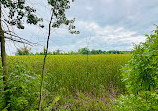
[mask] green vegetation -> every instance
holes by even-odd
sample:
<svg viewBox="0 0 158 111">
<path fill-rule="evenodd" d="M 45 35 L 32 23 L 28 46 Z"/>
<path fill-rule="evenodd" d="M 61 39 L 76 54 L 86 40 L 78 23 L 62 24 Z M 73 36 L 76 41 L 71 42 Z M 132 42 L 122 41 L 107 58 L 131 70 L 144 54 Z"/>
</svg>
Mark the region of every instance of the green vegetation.
<svg viewBox="0 0 158 111">
<path fill-rule="evenodd" d="M 1 68 L 0 83 L 0 110 L 4 109 L 3 110 L 5 111 L 9 110 L 10 111 L 15 110 L 22 111 L 31 110 L 35 110 L 37 108 L 38 104 L 38 100 L 40 84 L 39 85 L 40 81 L 38 80 L 40 80 L 39 76 L 25 68 L 20 65 L 16 64 L 14 65 L 16 66 L 12 67 L 12 72 L 8 73 L 10 74 L 10 76 L 8 80 L 8 88 L 4 93 L 3 89 L 4 85 L 2 83 L 2 70 Z M 4 108 L 5 102 L 6 100 L 10 100 L 7 106 Z M 7 97 L 5 96 L 3 95 L 7 95 Z"/>
<path fill-rule="evenodd" d="M 153 31 L 154 33 L 150 35 L 146 35 L 147 39 L 145 43 L 141 43 L 140 45 L 135 45 L 135 47 L 132 54 L 132 58 L 129 63 L 122 69 L 122 72 L 123 80 L 126 85 L 128 95 L 123 96 L 118 99 L 117 102 L 118 104 L 114 107 L 118 110 L 121 111 L 131 110 L 132 111 L 139 111 L 137 110 L 144 111 L 157 111 L 158 109 L 158 26 L 156 26 L 157 29 Z"/>
<path fill-rule="evenodd" d="M 60 55 L 56 56 L 51 54 L 47 59 L 46 67 L 46 71 L 44 87 L 44 99 L 42 109 L 51 109 L 55 108 L 59 109 L 65 107 L 69 100 L 70 107 L 77 107 L 72 105 L 80 104 L 82 100 L 90 102 L 92 98 L 96 99 L 91 102 L 92 106 L 98 105 L 98 109 L 101 103 L 103 105 L 104 102 L 99 103 L 95 103 L 95 100 L 99 100 L 97 98 L 104 97 L 106 100 L 109 96 L 116 97 L 120 94 L 123 94 L 125 90 L 125 87 L 121 80 L 121 74 L 119 69 L 131 59 L 131 55 L 90 55 L 87 62 L 87 55 Z M 31 109 L 34 110 L 38 108 L 39 92 L 40 80 L 39 76 L 42 71 L 42 65 L 44 56 L 35 55 L 31 56 L 18 56 L 8 57 L 9 67 L 9 75 L 10 73 L 9 82 L 9 88 L 7 93 L 11 96 L 11 100 L 10 104 L 14 110 L 20 109 L 23 110 Z M 77 91 L 82 91 L 81 95 L 86 96 L 85 93 L 90 93 L 89 97 L 84 99 L 76 96 Z M 1 95 L 5 94 L 2 90 L 2 79 L 1 80 Z M 71 98 L 67 98 L 65 101 L 65 97 L 69 96 L 70 94 Z M 78 101 L 77 97 L 81 99 L 81 101 Z M 2 77 L 2 72 L 0 76 Z M 6 98 L 1 98 L 2 100 Z M 79 107 L 82 109 L 82 106 Z M 72 101 L 75 100 L 76 102 Z"/>
<path fill-rule="evenodd" d="M 51 79 L 51 82 L 54 84 L 54 81 L 56 84 L 52 86 L 54 87 L 53 89 L 57 91 L 59 88 L 63 87 L 70 91 L 75 90 L 75 91 L 79 90 L 83 90 L 83 92 L 86 88 L 86 91 L 95 93 L 95 89 L 99 90 L 101 86 L 102 86 L 107 89 L 110 84 L 116 87 L 120 87 L 122 86 L 118 86 L 122 84 L 120 80 L 121 79 L 120 74 L 121 74 L 119 70 L 123 65 L 127 63 L 131 56 L 129 55 L 90 55 L 88 58 L 88 62 L 87 60 L 87 56 L 83 55 L 71 55 L 73 56 L 67 55 L 63 55 L 59 56 L 48 56 L 48 57 L 46 65 L 47 72 L 46 70 L 46 75 L 48 75 L 47 79 Z M 10 63 L 10 67 L 15 67 L 13 66 L 16 65 L 10 62 L 18 63 L 17 64 L 17 65 L 21 65 L 27 69 L 39 75 L 42 70 L 40 67 L 41 67 L 43 60 L 44 56 L 28 56 L 30 57 L 24 56 L 17 56 L 13 57 L 9 57 Z M 12 73 L 12 68 L 8 71 Z M 74 87 L 71 89 L 72 85 Z"/>
<path fill-rule="evenodd" d="M 90 110 L 94 111 L 99 110 L 124 111 L 139 111 L 157 111 L 158 109 L 158 53 L 158 25 L 153 34 L 147 36 L 146 42 L 135 46 L 132 52 L 132 55 L 126 54 L 114 55 L 116 54 L 106 55 L 63 55 L 49 55 L 47 59 L 43 93 L 43 99 L 42 110 L 46 111 L 55 110 L 66 111 L 77 110 Z M 2 69 L 1 67 L 0 84 L 0 95 L 2 95 L 0 98 L 0 110 L 4 109 L 13 110 L 38 110 L 40 80 L 41 82 L 40 74 L 42 71 L 43 55 L 31 55 L 29 56 L 18 56 L 8 57 L 9 63 L 9 68 L 8 89 L 4 91 L 3 89 L 5 86 L 2 79 L 3 78 Z M 10 100 L 7 107 L 3 108 L 4 104 L 3 103 L 9 98 Z M 82 49 L 80 52 L 84 52 Z"/>
<path fill-rule="evenodd" d="M 92 111 L 104 110 L 119 111 L 158 111 L 158 26 L 156 26 L 157 29 L 153 31 L 154 33 L 150 35 L 146 35 L 147 39 L 146 42 L 135 46 L 132 52 L 132 56 L 130 51 L 106 51 L 83 48 L 80 49 L 76 52 L 72 51 L 66 53 L 59 50 L 52 52 L 48 52 L 50 33 L 51 35 L 51 28 L 59 28 L 63 25 L 67 26 L 69 32 L 73 34 L 79 34 L 80 32 L 75 30 L 75 26 L 73 24 L 75 19 L 68 20 L 66 16 L 66 10 L 70 8 L 70 0 L 48 0 L 48 5 L 51 6 L 51 15 L 49 23 L 47 45 L 43 52 L 37 53 L 35 55 L 30 52 L 32 50 L 27 47 L 17 49 L 16 55 L 26 55 L 22 56 L 6 57 L 5 46 L 5 38 L 30 45 L 32 44 L 31 42 L 18 36 L 8 28 L 8 24 L 15 26 L 20 29 L 24 29 L 24 21 L 29 24 L 39 25 L 43 29 L 44 25 L 38 23 L 44 19 L 38 18 L 35 14 L 36 10 L 25 4 L 25 1 L 2 0 L 0 4 L 0 28 L 1 55 L 2 63 L 0 66 L 0 110 L 5 111 L 29 111 L 27 110 L 35 111 L 39 110 L 48 111 L 56 110 L 65 111 L 65 110 L 70 111 L 74 110 L 85 111 L 83 110 Z M 8 30 L 3 30 L 1 21 L 7 26 Z M 8 11 L 8 15 L 2 15 L 9 18 L 4 20 L 1 14 L 6 14 Z M 113 55 L 115 54 L 124 54 L 122 55 Z M 12 36 L 8 38 L 6 35 Z M 23 40 L 21 42 L 17 39 Z M 104 55 L 106 54 L 113 54 L 111 55 Z M 46 62 L 46 68 L 44 67 Z"/>
<path fill-rule="evenodd" d="M 32 55 L 31 51 L 30 53 L 31 49 L 30 47 L 29 50 L 27 46 L 26 46 L 23 48 L 18 48 L 16 54 L 14 55 Z"/>
</svg>

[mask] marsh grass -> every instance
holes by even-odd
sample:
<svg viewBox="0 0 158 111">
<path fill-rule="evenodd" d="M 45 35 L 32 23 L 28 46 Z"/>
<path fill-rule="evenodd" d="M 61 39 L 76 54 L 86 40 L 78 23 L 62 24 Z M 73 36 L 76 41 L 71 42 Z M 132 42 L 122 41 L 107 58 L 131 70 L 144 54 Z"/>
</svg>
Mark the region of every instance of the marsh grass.
<svg viewBox="0 0 158 111">
<path fill-rule="evenodd" d="M 92 55 L 88 56 L 88 62 L 87 60 L 87 56 L 85 55 L 55 55 L 57 56 L 50 55 L 52 56 L 48 56 L 46 63 L 45 89 L 46 88 L 51 92 L 56 92 L 66 94 L 75 94 L 76 91 L 79 90 L 90 92 L 97 95 L 103 93 L 101 92 L 110 91 L 117 91 L 118 93 L 123 92 L 124 88 L 124 85 L 121 80 L 120 70 L 121 66 L 123 66 L 127 63 L 131 56 L 129 55 Z M 16 56 L 14 57 L 8 57 L 9 61 L 9 70 L 11 73 L 13 69 L 14 71 L 14 64 L 18 64 L 22 65 L 28 69 L 40 75 L 42 71 L 42 64 L 44 56 Z"/>
<path fill-rule="evenodd" d="M 95 108 L 100 108 L 106 105 L 108 102 L 101 101 L 97 102 L 98 98 L 103 98 L 103 96 L 106 100 L 110 100 L 113 98 L 117 98 L 121 94 L 125 93 L 125 86 L 122 80 L 120 68 L 126 64 L 131 57 L 131 55 L 92 55 L 88 56 L 88 62 L 86 55 L 52 55 L 48 57 L 46 63 L 46 68 L 44 84 L 43 95 L 43 99 L 42 110 L 47 109 L 54 109 L 54 108 L 58 110 L 65 107 L 65 101 L 69 101 L 69 107 L 74 108 L 78 107 L 79 108 L 86 108 L 81 105 L 77 105 L 83 103 L 83 101 L 88 102 Z M 15 107 L 11 107 L 15 110 L 20 108 L 24 110 L 32 108 L 33 109 L 37 109 L 37 105 L 26 107 L 28 103 L 31 104 L 38 103 L 39 99 L 38 95 L 39 93 L 40 77 L 42 70 L 42 65 L 44 56 L 39 56 L 33 55 L 35 56 L 9 56 L 8 59 L 9 70 L 10 78 L 10 91 L 16 87 L 17 89 L 22 88 L 22 92 L 14 91 L 14 94 L 10 93 L 12 99 L 18 98 L 14 102 L 10 103 L 13 105 L 17 102 L 22 101 Z M 2 95 L 4 94 L 3 89 L 3 78 L 2 67 L 0 70 L 0 87 L 0 94 Z M 86 94 L 92 94 L 93 96 L 86 97 L 85 98 Z M 3 103 L 3 98 L 1 95 L 0 102 Z M 80 96 L 75 93 L 80 90 Z M 66 96 L 67 98 L 70 94 L 71 97 L 69 99 L 65 99 Z M 36 96 L 32 97 L 30 96 L 36 93 Z M 92 108 L 87 103 L 87 107 Z M 0 108 L 3 108 L 2 105 L 1 103 Z M 33 99 L 32 102 L 28 99 Z M 109 105 L 106 107 L 112 107 Z M 81 98 L 79 97 L 84 96 Z M 92 98 L 92 103 L 91 101 Z"/>
</svg>

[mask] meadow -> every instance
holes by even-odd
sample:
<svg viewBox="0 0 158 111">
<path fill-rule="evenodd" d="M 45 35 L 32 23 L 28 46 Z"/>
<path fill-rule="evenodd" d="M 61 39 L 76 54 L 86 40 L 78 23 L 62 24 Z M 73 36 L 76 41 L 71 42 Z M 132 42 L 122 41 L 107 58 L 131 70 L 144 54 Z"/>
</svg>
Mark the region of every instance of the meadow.
<svg viewBox="0 0 158 111">
<path fill-rule="evenodd" d="M 48 55 L 46 62 L 46 69 L 44 79 L 43 100 L 42 109 L 45 111 L 49 111 L 53 109 L 59 110 L 60 109 L 67 110 L 71 107 L 74 110 L 85 110 L 85 108 L 90 108 L 86 110 L 109 110 L 112 105 L 109 106 L 105 105 L 112 102 L 108 102 L 109 98 L 117 98 L 120 94 L 124 94 L 126 89 L 125 85 L 122 81 L 122 78 L 120 69 L 131 59 L 131 55 L 127 54 L 123 54 L 117 55 L 111 54 L 109 55 L 88 55 L 90 56 L 84 55 Z M 38 109 L 39 96 L 40 88 L 41 75 L 44 56 L 42 55 L 28 55 L 24 56 L 7 56 L 8 63 L 9 75 L 8 82 L 9 80 L 9 89 L 7 93 L 11 104 L 8 105 L 17 110 L 34 110 Z M 0 86 L 0 94 L 2 95 L 0 98 L 0 104 L 1 102 L 0 108 L 3 107 L 3 103 L 4 97 L 3 88 L 2 69 L 1 67 Z M 84 105 L 87 104 L 87 106 Z"/>
<path fill-rule="evenodd" d="M 80 90 L 84 92 L 90 92 L 96 95 L 98 95 L 112 88 L 114 88 L 117 92 L 122 93 L 124 89 L 124 85 L 121 80 L 120 69 L 120 68 L 126 64 L 131 57 L 131 55 L 127 55 L 125 54 L 123 55 L 89 55 L 87 58 L 87 55 L 51 55 L 47 57 L 46 65 L 45 80 L 46 82 L 45 87 L 47 87 L 50 91 L 55 92 L 64 93 L 64 95 L 74 94 L 77 90 Z M 13 71 L 16 65 L 21 65 L 28 70 L 38 75 L 41 75 L 42 69 L 43 60 L 44 56 L 35 55 L 31 56 L 16 56 L 8 57 L 9 68 L 9 72 Z"/>
<path fill-rule="evenodd" d="M 46 69 L 44 79 L 42 106 L 42 111 L 49 111 L 53 110 L 60 111 L 95 111 L 126 111 L 127 109 L 131 111 L 142 110 L 153 110 L 158 109 L 157 104 L 157 94 L 144 91 L 138 92 L 139 100 L 136 95 L 130 94 L 126 83 L 130 83 L 129 80 L 127 82 L 128 77 L 123 78 L 123 74 L 131 70 L 126 69 L 127 65 L 133 56 L 129 54 L 111 54 L 109 55 L 53 55 L 48 55 L 46 62 Z M 42 55 L 28 55 L 24 56 L 7 56 L 9 73 L 8 83 L 9 89 L 5 92 L 3 92 L 3 78 L 2 68 L 0 69 L 1 73 L 0 78 L 0 110 L 3 109 L 4 99 L 10 100 L 9 106 L 12 110 L 16 110 L 27 111 L 27 110 L 36 111 L 38 110 L 39 99 L 42 68 L 44 56 Z M 124 67 L 124 72 L 122 72 L 122 67 Z M 142 104 L 143 100 L 145 102 Z"/>
</svg>

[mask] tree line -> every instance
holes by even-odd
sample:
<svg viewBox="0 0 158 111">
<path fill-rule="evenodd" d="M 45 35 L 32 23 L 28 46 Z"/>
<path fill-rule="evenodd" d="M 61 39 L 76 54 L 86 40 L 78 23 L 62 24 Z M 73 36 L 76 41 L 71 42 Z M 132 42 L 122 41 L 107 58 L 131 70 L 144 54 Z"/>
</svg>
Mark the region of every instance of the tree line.
<svg viewBox="0 0 158 111">
<path fill-rule="evenodd" d="M 78 49 L 78 51 L 72 51 L 66 52 L 62 50 L 59 49 L 55 51 L 50 52 L 49 51 L 47 55 L 81 55 L 79 54 L 84 55 L 90 55 L 105 54 L 131 54 L 131 51 L 125 51 L 111 50 L 108 51 L 98 50 L 93 49 L 91 50 L 87 48 L 80 48 L 82 49 Z M 44 46 L 43 52 L 39 52 L 33 53 L 31 52 L 31 48 L 28 48 L 27 46 L 23 48 L 18 48 L 15 55 L 45 55 L 46 51 L 46 49 Z"/>
</svg>

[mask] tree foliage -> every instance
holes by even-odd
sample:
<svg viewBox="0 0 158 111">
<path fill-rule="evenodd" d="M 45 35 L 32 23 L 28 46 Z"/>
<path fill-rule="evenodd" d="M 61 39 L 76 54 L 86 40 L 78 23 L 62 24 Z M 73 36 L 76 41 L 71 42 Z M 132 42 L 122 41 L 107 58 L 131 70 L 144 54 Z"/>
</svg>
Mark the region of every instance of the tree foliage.
<svg viewBox="0 0 158 111">
<path fill-rule="evenodd" d="M 31 48 L 29 48 L 26 46 L 23 48 L 18 48 L 16 54 L 17 55 L 30 55 L 31 53 L 30 54 Z"/>
<path fill-rule="evenodd" d="M 129 95 L 122 95 L 115 101 L 115 105 L 113 106 L 113 110 L 116 111 L 124 111 L 128 110 L 133 111 L 157 111 L 158 109 L 158 63 L 158 26 L 156 26 L 156 30 L 153 30 L 153 34 L 149 35 L 146 35 L 147 38 L 145 42 L 135 46 L 132 52 L 132 58 L 126 66 L 122 68 L 122 74 L 124 83 L 125 82 L 128 94 Z"/>
<path fill-rule="evenodd" d="M 138 45 L 135 45 L 135 47 L 132 53 L 132 60 L 122 69 L 123 73 L 122 74 L 124 79 L 123 79 L 126 84 L 127 84 L 127 88 L 131 93 L 135 93 L 135 94 L 141 91 L 147 91 L 156 90 L 154 89 L 158 88 L 158 26 L 156 26 L 156 30 L 153 31 L 153 34 L 149 35 L 146 35 L 147 38 L 145 43 L 142 43 Z"/>
<path fill-rule="evenodd" d="M 20 2 L 20 0 L 15 1 L 11 0 L 1 0 L 2 5 L 3 3 L 4 8 L 9 9 L 9 13 L 8 14 L 6 13 L 8 15 L 8 19 L 5 19 L 5 21 L 11 25 L 14 25 L 18 27 L 16 28 L 23 29 L 24 29 L 23 21 L 26 20 L 27 23 L 37 25 L 38 22 L 41 21 L 42 21 L 42 19 L 37 17 L 35 14 L 36 10 L 33 8 L 29 6 L 22 2 Z"/>
<path fill-rule="evenodd" d="M 67 19 L 66 14 L 65 15 L 66 10 L 70 8 L 70 0 L 48 0 L 48 4 L 52 7 L 51 8 L 53 15 L 54 18 L 52 19 L 54 20 L 52 26 L 54 28 L 58 28 L 62 25 L 64 25 L 68 26 L 68 28 L 69 32 L 73 34 L 73 33 L 78 34 L 81 32 L 75 30 L 75 26 L 73 24 L 75 20 L 75 18 L 74 18 L 70 20 Z"/>
<path fill-rule="evenodd" d="M 88 48 L 82 48 L 78 50 L 78 53 L 81 54 L 88 54 L 89 50 Z"/>
</svg>

